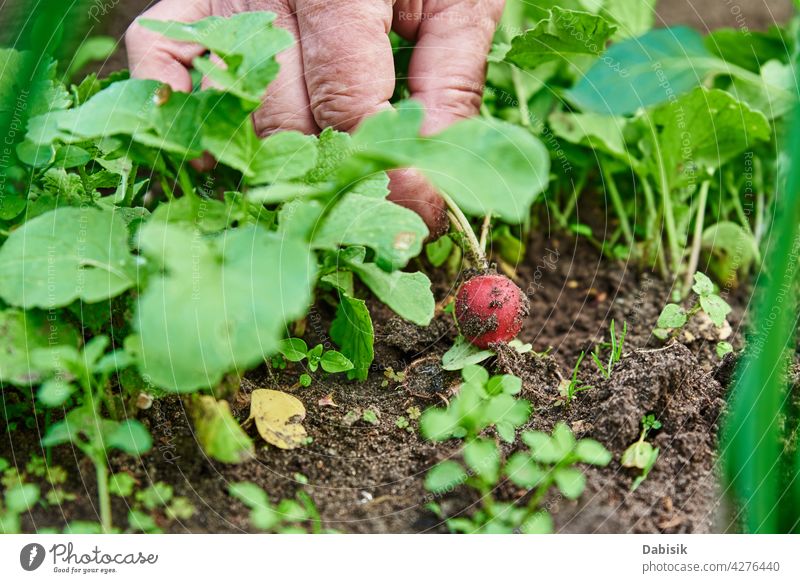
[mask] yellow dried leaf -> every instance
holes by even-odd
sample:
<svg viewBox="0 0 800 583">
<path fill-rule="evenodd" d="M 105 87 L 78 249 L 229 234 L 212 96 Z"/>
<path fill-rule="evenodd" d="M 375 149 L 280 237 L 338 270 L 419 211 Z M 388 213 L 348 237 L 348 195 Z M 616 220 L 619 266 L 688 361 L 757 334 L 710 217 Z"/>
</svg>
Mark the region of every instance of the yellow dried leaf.
<svg viewBox="0 0 800 583">
<path fill-rule="evenodd" d="M 291 449 L 301 446 L 306 442 L 307 434 L 301 423 L 305 416 L 306 412 L 302 402 L 295 397 L 280 391 L 265 389 L 257 389 L 252 392 L 251 399 L 250 419 L 254 420 L 259 433 L 265 441 L 281 449 Z"/>
</svg>

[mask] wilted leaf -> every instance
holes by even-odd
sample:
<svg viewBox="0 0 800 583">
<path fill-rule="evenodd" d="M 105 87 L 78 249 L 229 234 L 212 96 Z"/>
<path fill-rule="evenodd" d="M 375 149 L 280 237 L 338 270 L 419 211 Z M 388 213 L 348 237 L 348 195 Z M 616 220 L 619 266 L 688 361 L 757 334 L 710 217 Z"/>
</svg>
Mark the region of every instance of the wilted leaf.
<svg viewBox="0 0 800 583">
<path fill-rule="evenodd" d="M 259 433 L 265 441 L 281 449 L 292 449 L 304 445 L 307 439 L 307 433 L 301 422 L 305 418 L 306 412 L 302 402 L 295 397 L 284 392 L 266 389 L 257 389 L 251 393 L 251 407 L 249 420 L 254 420 Z"/>
<path fill-rule="evenodd" d="M 218 401 L 212 396 L 203 395 L 195 397 L 193 401 L 192 414 L 197 438 L 204 451 L 212 458 L 225 463 L 240 463 L 251 458 L 254 452 L 254 447 L 252 442 L 232 416 L 229 404 L 225 401 Z"/>
</svg>

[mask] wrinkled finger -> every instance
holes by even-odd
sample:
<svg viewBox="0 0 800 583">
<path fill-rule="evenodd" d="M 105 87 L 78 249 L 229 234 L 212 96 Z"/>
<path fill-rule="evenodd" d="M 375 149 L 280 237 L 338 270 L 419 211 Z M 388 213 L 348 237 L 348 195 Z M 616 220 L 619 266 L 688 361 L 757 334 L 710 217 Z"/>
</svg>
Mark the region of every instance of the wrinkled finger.
<svg viewBox="0 0 800 583">
<path fill-rule="evenodd" d="M 203 54 L 205 49 L 198 45 L 171 40 L 140 25 L 137 18 L 126 31 L 125 40 L 131 76 L 136 78 L 153 79 L 169 84 L 174 90 L 188 92 L 192 89 L 192 80 L 189 72 L 193 59 Z M 211 0 L 162 0 L 144 13 L 139 18 L 158 20 L 172 20 L 182 22 L 192 22 L 211 15 Z"/>
<path fill-rule="evenodd" d="M 449 228 L 449 221 L 446 211 L 446 205 L 435 189 L 420 172 L 412 169 L 390 171 L 390 194 L 388 199 L 417 213 L 426 224 L 429 230 L 428 240 L 433 241 L 447 233 Z"/>
<path fill-rule="evenodd" d="M 275 25 L 288 31 L 293 35 L 295 42 L 293 46 L 280 53 L 277 57 L 280 68 L 277 78 L 268 86 L 263 105 L 253 116 L 257 133 L 263 136 L 280 131 L 293 130 L 308 134 L 318 133 L 319 129 L 310 108 L 309 98 L 305 82 L 301 40 L 296 17 L 289 0 L 250 0 L 246 5 L 246 9 L 252 11 L 271 11 L 277 15 Z M 225 16 L 241 11 L 237 3 L 225 2 L 223 12 Z"/>
<path fill-rule="evenodd" d="M 302 55 L 311 110 L 318 126 L 322 128 L 332 127 L 344 131 L 349 131 L 355 128 L 363 118 L 388 107 L 395 85 L 393 57 L 388 33 L 391 27 L 392 0 L 349 0 L 345 2 L 332 2 L 328 0 L 294 0 L 299 33 L 302 40 Z"/>
<path fill-rule="evenodd" d="M 486 62 L 496 27 L 502 14 L 504 0 L 436 0 L 423 3 L 405 0 L 395 4 L 395 29 L 405 37 L 415 39 L 416 43 L 409 65 L 409 86 L 412 98 L 422 102 L 426 109 L 426 118 L 423 131 L 430 134 L 441 130 L 459 120 L 476 115 L 480 107 L 485 79 Z"/>
</svg>

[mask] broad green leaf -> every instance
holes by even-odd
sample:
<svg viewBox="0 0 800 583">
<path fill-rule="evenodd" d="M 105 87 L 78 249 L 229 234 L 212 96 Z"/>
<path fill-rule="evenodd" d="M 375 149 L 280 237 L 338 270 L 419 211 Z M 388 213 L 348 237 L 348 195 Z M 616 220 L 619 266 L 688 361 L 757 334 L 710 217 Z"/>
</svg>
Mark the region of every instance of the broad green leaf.
<svg viewBox="0 0 800 583">
<path fill-rule="evenodd" d="M 764 114 L 768 119 L 773 120 L 783 116 L 790 111 L 797 103 L 797 97 L 794 74 L 792 66 L 776 60 L 772 60 L 765 63 L 759 72 L 759 78 L 734 78 L 729 91 L 739 99 L 754 109 Z"/>
<path fill-rule="evenodd" d="M 389 273 L 372 263 L 349 263 L 352 269 L 362 281 L 375 295 L 380 300 L 400 316 L 409 321 L 420 326 L 427 326 L 433 318 L 435 307 L 435 301 L 431 288 L 431 282 L 423 272 L 408 273 L 399 271 Z"/>
<path fill-rule="evenodd" d="M 425 488 L 432 493 L 445 493 L 450 491 L 464 482 L 467 478 L 467 474 L 462 466 L 456 462 L 451 460 L 446 460 L 433 467 L 427 474 L 425 480 Z"/>
<path fill-rule="evenodd" d="M 520 527 L 520 531 L 524 534 L 551 534 L 554 530 L 553 520 L 550 514 L 546 511 L 542 511 L 534 514 L 523 523 Z"/>
<path fill-rule="evenodd" d="M 423 436 L 432 441 L 443 441 L 450 438 L 459 425 L 459 420 L 449 410 L 436 408 L 431 408 L 424 411 L 419 421 L 420 432 Z"/>
<path fill-rule="evenodd" d="M 456 339 L 453 345 L 442 357 L 442 369 L 450 371 L 460 370 L 470 365 L 477 364 L 486 360 L 495 354 L 492 350 L 482 350 L 476 347 L 466 340 L 463 336 L 459 335 Z"/>
<path fill-rule="evenodd" d="M 512 375 L 505 374 L 491 377 L 486 385 L 487 392 L 491 395 L 503 394 L 514 395 L 518 394 L 522 389 L 522 379 Z"/>
<path fill-rule="evenodd" d="M 39 500 L 40 494 L 39 486 L 32 484 L 24 484 L 20 483 L 6 490 L 4 497 L 6 509 L 9 513 L 20 514 L 25 512 L 32 508 L 35 503 Z"/>
<path fill-rule="evenodd" d="M 329 350 L 324 353 L 320 361 L 323 370 L 329 373 L 339 373 L 348 371 L 354 368 L 353 363 L 342 354 L 335 351 Z"/>
<path fill-rule="evenodd" d="M 552 432 L 552 439 L 560 449 L 562 455 L 566 455 L 574 449 L 576 445 L 576 440 L 569 426 L 565 422 L 561 421 L 557 423 Z"/>
<path fill-rule="evenodd" d="M 290 338 L 279 341 L 278 351 L 290 362 L 299 362 L 305 359 L 308 352 L 308 347 L 304 340 L 297 338 Z"/>
<path fill-rule="evenodd" d="M 507 394 L 502 394 L 493 397 L 488 401 L 485 411 L 485 421 L 491 424 L 496 424 L 502 422 L 510 424 L 516 427 L 523 425 L 529 418 L 531 411 L 531 406 L 529 402 L 525 400 L 518 400 Z"/>
<path fill-rule="evenodd" d="M 679 96 L 702 83 L 711 72 L 727 68 L 725 63 L 716 58 L 706 49 L 701 35 L 692 29 L 683 26 L 653 30 L 640 37 L 613 44 L 567 95 L 582 111 L 614 115 L 632 114 L 639 109 L 666 102 L 673 95 Z"/>
<path fill-rule="evenodd" d="M 252 509 L 260 507 L 270 507 L 269 499 L 266 493 L 262 488 L 251 482 L 239 482 L 230 485 L 228 488 L 230 495 L 239 500 L 247 506 Z"/>
<path fill-rule="evenodd" d="M 492 484 L 496 483 L 499 475 L 500 465 L 500 452 L 496 443 L 492 440 L 484 438 L 477 438 L 466 443 L 463 449 L 464 460 L 472 472 L 479 476 L 486 482 Z"/>
<path fill-rule="evenodd" d="M 530 489 L 535 487 L 546 477 L 546 472 L 532 460 L 530 456 L 521 452 L 516 452 L 509 458 L 504 471 L 505 475 L 515 484 L 523 488 Z"/>
<path fill-rule="evenodd" d="M 197 440 L 205 453 L 212 458 L 220 462 L 234 464 L 246 461 L 252 458 L 254 453 L 254 446 L 252 441 L 242 429 L 231 413 L 230 407 L 226 401 L 217 401 L 213 396 L 201 395 L 193 398 L 191 412 Z"/>
<path fill-rule="evenodd" d="M 253 155 L 252 160 L 249 166 L 250 174 L 247 179 L 250 184 L 261 184 L 287 181 L 302 177 L 315 167 L 317 154 L 316 143 L 316 138 L 295 132 L 288 131 L 274 134 L 261 141 L 260 145 Z"/>
<path fill-rule="evenodd" d="M 573 500 L 578 499 L 585 489 L 586 479 L 582 472 L 574 468 L 560 468 L 555 471 L 555 482 L 559 490 L 567 499 Z"/>
<path fill-rule="evenodd" d="M 710 278 L 701 272 L 698 272 L 693 275 L 694 283 L 692 290 L 699 296 L 707 296 L 714 293 L 714 285 Z"/>
<path fill-rule="evenodd" d="M 685 95 L 676 102 L 661 106 L 652 112 L 652 121 L 661 128 L 658 139 L 661 157 L 665 165 L 664 170 L 673 186 L 680 178 L 689 183 L 700 171 L 701 175 L 715 170 L 734 157 L 763 141 L 769 140 L 771 136 L 770 124 L 763 114 L 752 109 L 725 91 L 699 87 Z"/>
<path fill-rule="evenodd" d="M 524 431 L 521 436 L 522 441 L 530 448 L 532 460 L 542 463 L 550 464 L 559 462 L 563 458 L 564 453 L 554 440 L 548 434 L 538 431 Z"/>
<path fill-rule="evenodd" d="M 37 311 L 23 311 L 14 309 L 0 310 L 0 381 L 24 386 L 39 383 L 52 368 L 49 362 L 45 367 L 38 366 L 31 356 L 35 350 L 50 347 L 51 343 L 78 346 L 78 337 L 72 327 L 59 319 L 47 319 L 44 314 Z"/>
<path fill-rule="evenodd" d="M 419 104 L 414 102 L 402 102 L 396 109 L 384 111 L 364 121 L 352 139 L 353 157 L 340 173 L 340 179 L 350 182 L 363 174 L 365 163 L 372 164 L 375 171 L 399 167 L 412 167 L 421 170 L 434 185 L 450 196 L 461 209 L 469 214 L 482 217 L 490 213 L 510 223 L 520 223 L 527 219 L 532 204 L 549 182 L 550 159 L 545 146 L 525 129 L 495 120 L 471 119 L 459 122 L 438 134 L 423 138 L 419 137 L 423 114 Z"/>
<path fill-rule="evenodd" d="M 462 378 L 466 384 L 473 384 L 481 387 L 485 386 L 489 379 L 489 374 L 485 367 L 475 364 L 464 367 L 461 374 Z"/>
<path fill-rule="evenodd" d="M 191 23 L 142 19 L 138 21 L 141 25 L 175 40 L 199 44 L 208 49 L 223 60 L 225 68 L 213 63 L 210 58 L 202 57 L 194 58 L 193 66 L 216 85 L 251 102 L 259 103 L 266 87 L 277 75 L 278 66 L 274 56 L 293 44 L 293 38 L 288 31 L 273 26 L 275 14 L 268 12 L 240 12 L 225 18 L 213 16 Z"/>
<path fill-rule="evenodd" d="M 113 430 L 104 436 L 104 442 L 106 447 L 119 449 L 130 455 L 137 456 L 147 452 L 152 448 L 152 438 L 148 430 L 138 420 L 126 420 L 116 425 Z"/>
<path fill-rule="evenodd" d="M 128 472 L 121 472 L 113 475 L 109 481 L 109 491 L 111 495 L 126 497 L 132 495 L 136 481 Z"/>
<path fill-rule="evenodd" d="M 169 390 L 184 392 L 216 385 L 229 370 L 245 370 L 275 352 L 288 324 L 304 315 L 311 301 L 311 290 L 316 270 L 313 258 L 304 242 L 275 234 L 255 225 L 227 231 L 224 235 L 207 240 L 183 227 L 150 222 L 139 231 L 139 245 L 146 257 L 164 266 L 165 272 L 151 276 L 146 289 L 139 298 L 135 324 L 139 336 L 133 344 L 141 372 L 149 375 L 155 384 Z"/>
<path fill-rule="evenodd" d="M 435 267 L 439 267 L 445 263 L 449 257 L 455 245 L 451 237 L 445 235 L 437 240 L 425 245 L 425 250 L 426 256 L 431 264 Z"/>
<path fill-rule="evenodd" d="M 78 46 L 69 62 L 69 66 L 67 72 L 67 77 L 72 77 L 90 62 L 97 61 L 105 61 L 116 50 L 117 42 L 115 38 L 108 36 L 94 36 L 86 39 Z"/>
<path fill-rule="evenodd" d="M 785 33 L 776 28 L 769 31 L 745 30 L 737 28 L 721 28 L 711 31 L 705 38 L 705 44 L 712 53 L 726 61 L 756 73 L 770 61 L 786 61 L 790 54 L 787 45 L 789 39 L 785 37 Z"/>
<path fill-rule="evenodd" d="M 727 316 L 732 310 L 729 304 L 719 296 L 712 294 L 713 295 L 701 296 L 700 299 L 700 303 L 703 310 L 717 327 L 723 326 Z"/>
<path fill-rule="evenodd" d="M 595 440 L 591 439 L 581 439 L 577 444 L 575 450 L 575 454 L 581 462 L 593 465 L 604 467 L 611 461 L 612 455 L 602 444 Z"/>
<path fill-rule="evenodd" d="M 428 235 L 428 230 L 421 218 L 416 213 L 386 200 L 349 193 L 343 196 L 327 214 L 319 229 L 315 232 L 312 243 L 315 248 L 335 249 L 341 246 L 354 245 L 369 247 L 375 251 L 376 262 L 388 269 L 394 270 L 404 267 L 412 257 L 416 257 L 421 252 L 423 242 Z"/>
<path fill-rule="evenodd" d="M 374 357 L 373 345 L 374 341 L 374 333 L 372 321 L 365 302 L 342 293 L 336 316 L 331 325 L 330 334 L 334 342 L 340 347 L 341 351 L 353 364 L 353 368 L 347 371 L 348 379 L 365 380 L 367 376 Z"/>
<path fill-rule="evenodd" d="M 652 29 L 655 19 L 655 9 L 657 0 L 604 0 L 601 14 L 617 25 L 617 29 L 614 38 L 621 39 L 639 37 Z"/>
<path fill-rule="evenodd" d="M 667 304 L 662 311 L 657 322 L 657 327 L 663 329 L 680 328 L 687 322 L 687 315 L 683 308 L 676 304 Z"/>
<path fill-rule="evenodd" d="M 566 10 L 555 6 L 551 11 L 549 17 L 539 22 L 530 30 L 512 40 L 511 48 L 505 57 L 506 61 L 526 69 L 533 69 L 551 60 L 563 60 L 571 64 L 576 57 L 588 55 L 596 56 L 603 52 L 606 44 L 616 29 L 605 18 L 586 12 Z"/>
<path fill-rule="evenodd" d="M 630 156 L 625 141 L 624 132 L 627 122 L 625 118 L 591 113 L 576 113 L 556 111 L 549 118 L 550 127 L 555 135 L 571 143 L 588 147 L 622 160 L 628 160 Z"/>
<path fill-rule="evenodd" d="M 75 387 L 71 384 L 60 378 L 54 378 L 46 381 L 41 386 L 37 392 L 37 401 L 46 407 L 51 408 L 58 407 L 64 404 L 71 395 L 75 391 Z"/>
<path fill-rule="evenodd" d="M 62 207 L 30 220 L 13 232 L 0 249 L 0 297 L 10 304 L 27 308 L 38 307 L 50 309 L 67 305 L 78 299 L 91 303 L 116 296 L 134 285 L 136 280 L 134 258 L 128 250 L 128 228 L 114 213 L 90 208 Z"/>
</svg>

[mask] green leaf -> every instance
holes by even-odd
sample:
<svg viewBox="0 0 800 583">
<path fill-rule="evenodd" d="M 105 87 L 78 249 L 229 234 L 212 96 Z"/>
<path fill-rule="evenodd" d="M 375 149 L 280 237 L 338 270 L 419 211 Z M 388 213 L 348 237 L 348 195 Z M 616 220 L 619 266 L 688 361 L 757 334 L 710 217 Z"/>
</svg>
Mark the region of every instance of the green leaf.
<svg viewBox="0 0 800 583">
<path fill-rule="evenodd" d="M 627 123 L 626 118 L 592 113 L 576 113 L 560 111 L 555 111 L 548 119 L 551 129 L 555 135 L 571 143 L 588 147 L 594 150 L 605 153 L 623 161 L 629 161 L 629 149 L 626 143 L 624 133 Z"/>
<path fill-rule="evenodd" d="M 556 484 L 560 491 L 567 499 L 574 500 L 578 498 L 584 491 L 586 483 L 586 479 L 582 472 L 574 468 L 562 468 L 556 470 L 554 476 Z"/>
<path fill-rule="evenodd" d="M 20 514 L 29 511 L 39 499 L 40 495 L 40 491 L 38 486 L 34 484 L 19 484 L 6 490 L 4 498 L 7 511 L 16 514 Z"/>
<path fill-rule="evenodd" d="M 316 138 L 296 132 L 287 131 L 274 134 L 261 141 L 259 146 L 254 153 L 249 168 L 251 173 L 246 180 L 251 184 L 259 184 L 283 182 L 302 177 L 315 167 L 317 154 Z"/>
<path fill-rule="evenodd" d="M 272 26 L 276 17 L 272 12 L 241 12 L 225 18 L 214 16 L 189 23 L 143 19 L 138 21 L 142 26 L 175 40 L 199 44 L 221 58 L 226 66 L 222 67 L 205 57 L 194 58 L 193 66 L 217 86 L 256 104 L 260 103 L 266 86 L 277 76 L 278 66 L 274 56 L 293 44 L 293 36 L 284 29 Z"/>
<path fill-rule="evenodd" d="M 734 351 L 733 345 L 726 341 L 720 341 L 716 346 L 716 353 L 719 358 L 723 358 L 726 355 Z"/>
<path fill-rule="evenodd" d="M 699 296 L 706 296 L 714 293 L 714 285 L 710 278 L 701 272 L 696 272 L 694 275 L 694 283 L 692 290 Z"/>
<path fill-rule="evenodd" d="M 733 78 L 729 91 L 752 108 L 764 114 L 768 119 L 773 120 L 781 117 L 788 113 L 797 104 L 797 95 L 794 83 L 794 75 L 792 66 L 776 60 L 770 60 L 761 66 L 758 78 Z"/>
<path fill-rule="evenodd" d="M 246 370 L 277 351 L 286 325 L 305 314 L 311 299 L 311 289 L 316 270 L 313 257 L 303 241 L 269 232 L 257 225 L 229 230 L 222 236 L 207 240 L 181 226 L 150 222 L 139 231 L 139 244 L 145 256 L 163 265 L 166 272 L 150 276 L 146 290 L 139 298 L 135 323 L 139 334 L 133 344 L 140 370 L 151 377 L 156 386 L 183 393 L 216 385 L 229 370 Z"/>
<path fill-rule="evenodd" d="M 560 450 L 563 456 L 565 456 L 571 452 L 576 446 L 576 440 L 570 428 L 565 422 L 559 421 L 554 428 L 552 434 L 552 439 Z"/>
<path fill-rule="evenodd" d="M 52 315 L 47 319 L 44 314 L 36 311 L 23 311 L 14 309 L 0 310 L 0 381 L 24 386 L 40 382 L 46 374 L 52 370 L 52 362 L 36 363 L 32 356 L 34 352 L 54 344 L 59 345 L 63 344 L 78 346 L 78 337 L 72 327 Z"/>
<path fill-rule="evenodd" d="M 37 393 L 37 401 L 46 407 L 51 408 L 58 407 L 64 404 L 71 395 L 75 391 L 75 387 L 61 378 L 54 378 L 46 381 L 39 389 Z"/>
<path fill-rule="evenodd" d="M 464 367 L 461 374 L 463 380 L 466 383 L 478 385 L 481 387 L 485 386 L 489 380 L 489 372 L 483 367 L 476 364 Z"/>
<path fill-rule="evenodd" d="M 367 376 L 374 357 L 373 345 L 374 341 L 374 333 L 372 321 L 365 302 L 351 297 L 345 294 L 341 294 L 336 316 L 331 325 L 330 332 L 331 338 L 340 347 L 341 351 L 353 364 L 353 368 L 347 371 L 348 379 L 365 380 Z"/>
<path fill-rule="evenodd" d="M 109 481 L 109 494 L 121 497 L 127 497 L 132 495 L 134 487 L 136 483 L 134 478 L 128 472 L 122 472 L 113 475 Z"/>
<path fill-rule="evenodd" d="M 725 63 L 718 60 L 706 49 L 701 35 L 692 29 L 681 26 L 654 30 L 639 37 L 613 44 L 567 95 L 582 111 L 611 115 L 625 115 L 634 113 L 639 109 L 666 102 L 672 94 L 679 96 L 702 83 L 710 72 L 725 68 Z"/>
<path fill-rule="evenodd" d="M 350 180 L 362 174 L 365 164 L 377 165 L 384 170 L 396 167 L 412 167 L 421 170 L 434 185 L 454 199 L 455 203 L 466 213 L 482 217 L 490 213 L 510 223 L 520 223 L 527 219 L 532 204 L 549 182 L 550 158 L 544 145 L 527 130 L 495 120 L 470 119 L 459 122 L 440 133 L 426 138 L 418 138 L 424 114 L 416 102 L 402 102 L 396 109 L 384 111 L 365 120 L 353 137 L 353 157 L 342 170 L 342 179 Z"/>
<path fill-rule="evenodd" d="M 602 444 L 595 440 L 591 439 L 582 439 L 576 444 L 575 453 L 579 461 L 589 464 L 604 467 L 608 465 L 612 459 L 612 455 Z"/>
<path fill-rule="evenodd" d="M 114 448 L 119 449 L 130 455 L 138 456 L 143 454 L 150 450 L 152 446 L 152 438 L 148 430 L 138 420 L 127 420 L 118 424 L 111 432 L 104 436 L 105 444 L 107 448 Z"/>
<path fill-rule="evenodd" d="M 681 328 L 687 322 L 687 315 L 683 308 L 676 304 L 667 304 L 662 311 L 657 322 L 657 327 L 662 329 Z"/>
<path fill-rule="evenodd" d="M 511 48 L 504 59 L 513 64 L 526 69 L 533 69 L 549 61 L 557 60 L 572 63 L 578 57 L 590 55 L 596 56 L 603 52 L 606 44 L 616 29 L 605 18 L 593 14 L 553 7 L 548 18 L 539 22 L 530 30 L 512 40 Z"/>
<path fill-rule="evenodd" d="M 240 482 L 231 484 L 228 488 L 230 495 L 239 500 L 251 509 L 262 507 L 266 508 L 270 506 L 269 499 L 266 493 L 262 488 L 251 482 Z"/>
<path fill-rule="evenodd" d="M 149 514 L 139 510 L 131 509 L 128 513 L 128 521 L 130 529 L 135 532 L 139 531 L 140 532 L 154 534 L 161 532 L 156 523 L 154 518 Z"/>
<path fill-rule="evenodd" d="M 380 300 L 400 316 L 409 321 L 420 326 L 427 326 L 433 318 L 435 307 L 435 301 L 431 288 L 431 282 L 423 272 L 408 273 L 399 271 L 389 273 L 384 271 L 375 264 L 354 262 L 349 264 L 352 269 L 362 281 L 376 296 Z"/>
<path fill-rule="evenodd" d="M 524 431 L 521 436 L 522 440 L 530 449 L 532 459 L 540 463 L 551 464 L 559 462 L 564 457 L 564 453 L 555 441 L 548 434 L 538 431 Z"/>
<path fill-rule="evenodd" d="M 210 396 L 197 396 L 192 402 L 192 418 L 194 423 L 196 437 L 204 452 L 212 458 L 221 462 L 234 464 L 249 460 L 254 456 L 254 446 L 252 441 L 239 425 L 232 415 L 228 403 Z"/>
<path fill-rule="evenodd" d="M 89 63 L 95 61 L 105 61 L 115 50 L 118 42 L 113 37 L 107 36 L 95 36 L 85 39 L 76 49 L 71 58 L 67 72 L 67 77 L 72 77 L 82 69 Z"/>
<path fill-rule="evenodd" d="M 689 183 L 696 176 L 698 167 L 701 172 L 709 172 L 717 169 L 758 142 L 770 140 L 771 134 L 770 124 L 762 113 L 755 111 L 725 91 L 698 87 L 675 102 L 666 104 L 651 112 L 652 120 L 662 128 L 658 137 L 666 173 L 673 184 L 678 177 Z"/>
<path fill-rule="evenodd" d="M 389 201 L 352 193 L 344 195 L 328 213 L 321 226 L 314 236 L 312 243 L 315 248 L 328 249 L 336 249 L 341 246 L 352 245 L 369 247 L 375 251 L 377 263 L 387 269 L 394 270 L 404 267 L 412 257 L 416 256 L 421 252 L 423 242 L 428 235 L 428 230 L 421 218 L 416 213 Z"/>
<path fill-rule="evenodd" d="M 463 336 L 459 335 L 456 339 L 453 345 L 442 357 L 442 369 L 450 371 L 454 371 L 463 369 L 467 366 L 477 364 L 484 361 L 495 354 L 492 350 L 482 350 L 476 347 L 466 340 Z"/>
<path fill-rule="evenodd" d="M 450 491 L 464 482 L 468 478 L 467 474 L 462 466 L 456 462 L 451 460 L 446 460 L 433 467 L 427 474 L 425 480 L 425 487 L 428 491 L 438 494 Z"/>
<path fill-rule="evenodd" d="M 522 452 L 515 452 L 508 460 L 505 467 L 504 473 L 513 483 L 522 488 L 531 489 L 537 486 L 546 477 L 546 472 L 532 460 L 530 456 Z"/>
<path fill-rule="evenodd" d="M 490 395 L 506 394 L 511 395 L 515 395 L 522 391 L 522 379 L 512 375 L 505 374 L 491 377 L 486 385 L 487 391 Z"/>
<path fill-rule="evenodd" d="M 450 438 L 459 425 L 459 421 L 449 410 L 436 408 L 428 408 L 421 416 L 419 422 L 420 433 L 427 439 L 433 441 L 443 441 Z"/>
<path fill-rule="evenodd" d="M 521 525 L 520 530 L 523 534 L 551 534 L 554 530 L 553 520 L 550 514 L 545 511 L 541 511 L 534 514 Z"/>
<path fill-rule="evenodd" d="M 324 371 L 331 373 L 339 373 L 351 370 L 354 368 L 353 363 L 341 353 L 334 351 L 326 351 L 321 358 L 320 363 Z"/>
<path fill-rule="evenodd" d="M 305 359 L 308 352 L 308 348 L 306 342 L 299 338 L 290 338 L 279 341 L 278 351 L 290 362 L 300 362 Z"/>
<path fill-rule="evenodd" d="M 622 39 L 639 37 L 651 30 L 655 20 L 655 9 L 657 0 L 604 0 L 601 14 L 617 25 L 617 29 L 614 39 Z"/>
<path fill-rule="evenodd" d="M 701 296 L 700 299 L 700 304 L 703 310 L 709 317 L 715 326 L 719 327 L 723 325 L 727 316 L 732 310 L 729 304 L 719 296 L 712 294 L 713 295 Z"/>
<path fill-rule="evenodd" d="M 445 263 L 449 257 L 455 244 L 447 234 L 437 240 L 425 245 L 425 253 L 428 260 L 434 267 L 439 267 Z"/>
<path fill-rule="evenodd" d="M 496 444 L 493 440 L 482 438 L 478 438 L 466 443 L 463 449 L 464 460 L 469 468 L 477 475 L 481 477 L 486 483 L 491 484 L 496 483 L 499 476 L 500 464 L 500 451 Z"/>
<path fill-rule="evenodd" d="M 78 299 L 91 303 L 116 296 L 134 285 L 136 281 L 134 259 L 128 249 L 128 230 L 124 223 L 111 212 L 88 208 L 62 207 L 35 218 L 13 232 L 0 249 L 0 297 L 8 303 L 26 308 L 39 307 L 50 309 L 67 305 Z"/>
</svg>

